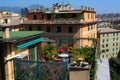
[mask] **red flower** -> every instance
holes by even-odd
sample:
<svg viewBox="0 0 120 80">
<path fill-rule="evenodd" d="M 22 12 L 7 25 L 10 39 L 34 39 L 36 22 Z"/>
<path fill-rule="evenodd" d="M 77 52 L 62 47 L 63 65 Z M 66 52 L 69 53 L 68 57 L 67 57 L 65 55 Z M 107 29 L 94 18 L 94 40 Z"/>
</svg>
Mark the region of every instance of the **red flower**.
<svg viewBox="0 0 120 80">
<path fill-rule="evenodd" d="M 62 47 L 58 48 L 58 50 L 59 53 L 64 53 L 65 51 L 66 50 Z"/>
</svg>

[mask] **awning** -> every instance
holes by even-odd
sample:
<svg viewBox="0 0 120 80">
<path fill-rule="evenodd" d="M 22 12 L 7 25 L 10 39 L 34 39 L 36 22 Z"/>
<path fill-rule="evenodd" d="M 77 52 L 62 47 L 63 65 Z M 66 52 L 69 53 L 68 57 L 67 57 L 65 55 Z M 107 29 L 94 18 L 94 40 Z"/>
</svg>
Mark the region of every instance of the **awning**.
<svg viewBox="0 0 120 80">
<path fill-rule="evenodd" d="M 17 49 L 20 49 L 25 48 L 29 46 L 33 45 L 37 43 L 45 41 L 46 42 L 52 42 L 53 40 L 46 38 L 40 37 L 42 38 L 38 38 L 34 40 L 28 42 L 18 45 L 17 44 Z"/>
</svg>

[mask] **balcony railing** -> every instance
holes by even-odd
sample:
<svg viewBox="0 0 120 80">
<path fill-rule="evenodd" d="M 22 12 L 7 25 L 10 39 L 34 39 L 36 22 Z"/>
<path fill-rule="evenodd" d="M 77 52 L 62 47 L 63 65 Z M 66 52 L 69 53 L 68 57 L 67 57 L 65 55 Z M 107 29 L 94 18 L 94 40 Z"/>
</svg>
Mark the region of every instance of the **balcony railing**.
<svg viewBox="0 0 120 80">
<path fill-rule="evenodd" d="M 67 23 L 65 24 L 70 23 L 82 23 L 83 19 L 77 18 L 68 18 L 70 19 L 62 18 L 58 18 L 60 19 L 48 20 L 50 21 L 44 20 L 25 20 L 24 23 L 30 24 L 33 23 L 31 24 L 36 24 L 45 23 L 43 24 L 48 23 Z"/>
<path fill-rule="evenodd" d="M 67 36 L 69 36 L 72 37 L 70 36 L 74 37 L 78 35 L 77 33 L 67 33 L 61 32 L 59 33 L 55 32 L 57 33 L 53 33 L 47 32 L 49 33 L 44 35 L 47 35 L 52 36 L 50 35 L 57 36 L 64 36 L 62 35 Z"/>
<path fill-rule="evenodd" d="M 24 23 L 29 24 L 35 24 L 44 23 L 44 21 L 40 20 L 25 20 Z"/>
<path fill-rule="evenodd" d="M 67 18 L 69 19 L 65 18 L 60 18 L 58 19 L 54 19 L 54 22 L 58 23 L 62 23 L 60 22 L 65 23 L 79 23 L 83 20 L 79 18 Z"/>
</svg>

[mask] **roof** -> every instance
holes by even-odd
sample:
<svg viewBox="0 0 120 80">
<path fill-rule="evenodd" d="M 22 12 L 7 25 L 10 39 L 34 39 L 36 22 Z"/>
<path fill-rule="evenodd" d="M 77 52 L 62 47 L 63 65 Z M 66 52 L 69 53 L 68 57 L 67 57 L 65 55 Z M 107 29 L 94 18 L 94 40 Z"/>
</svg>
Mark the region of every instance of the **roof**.
<svg viewBox="0 0 120 80">
<path fill-rule="evenodd" d="M 13 31 L 15 32 L 11 31 L 10 34 L 10 38 L 4 39 L 2 37 L 2 32 L 0 30 L 0 38 L 1 36 L 0 41 L 2 40 L 2 42 L 13 42 L 21 40 L 26 38 L 27 37 L 31 37 L 39 35 L 45 32 L 43 31 Z"/>
<path fill-rule="evenodd" d="M 98 32 L 101 33 L 107 33 L 116 32 L 120 32 L 120 30 L 114 29 L 108 27 L 106 28 L 98 28 Z"/>
<path fill-rule="evenodd" d="M 82 13 L 84 11 L 80 10 L 60 10 L 62 11 L 55 12 L 53 12 L 57 14 L 58 13 Z"/>
</svg>

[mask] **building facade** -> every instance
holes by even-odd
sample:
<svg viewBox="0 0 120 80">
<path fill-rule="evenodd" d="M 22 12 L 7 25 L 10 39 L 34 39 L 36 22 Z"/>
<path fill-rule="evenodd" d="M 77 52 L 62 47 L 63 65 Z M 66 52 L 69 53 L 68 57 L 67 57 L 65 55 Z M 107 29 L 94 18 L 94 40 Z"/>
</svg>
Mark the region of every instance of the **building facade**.
<svg viewBox="0 0 120 80">
<path fill-rule="evenodd" d="M 55 40 L 57 45 L 57 46 L 61 46 L 63 44 L 67 45 L 72 44 L 74 45 L 74 47 L 88 46 L 92 46 L 93 45 L 93 41 L 92 40 L 88 40 L 89 38 L 96 39 L 97 37 L 97 28 L 96 24 L 97 22 L 96 15 L 96 11 L 95 13 L 94 8 L 86 7 L 82 6 L 81 9 L 77 10 L 73 8 L 72 8 L 70 4 L 62 5 L 60 5 L 56 3 L 56 4 L 53 5 L 53 9 L 52 11 L 48 11 L 50 10 L 44 12 L 42 11 L 29 12 L 28 15 L 28 20 L 24 21 L 22 25 L 23 30 L 30 30 L 28 31 L 34 30 L 45 31 L 49 34 L 46 34 L 45 36 Z"/>
<path fill-rule="evenodd" d="M 21 11 L 21 16 L 24 17 L 28 17 L 29 8 L 22 8 Z"/>
<path fill-rule="evenodd" d="M 118 30 L 110 28 L 98 28 L 98 36 L 99 44 L 98 42 L 99 46 L 99 49 L 101 53 L 100 56 L 100 58 L 105 58 L 116 57 L 120 50 L 120 30 Z"/>
<path fill-rule="evenodd" d="M 28 20 L 27 19 L 23 17 L 22 18 L 20 14 L 6 11 L 1 11 L 0 14 L 0 25 L 12 25 L 10 29 L 10 31 L 21 31 L 22 29 L 20 26 L 21 22 L 22 24 L 24 20 Z M 2 30 L 0 26 L 0 32 Z"/>
</svg>

